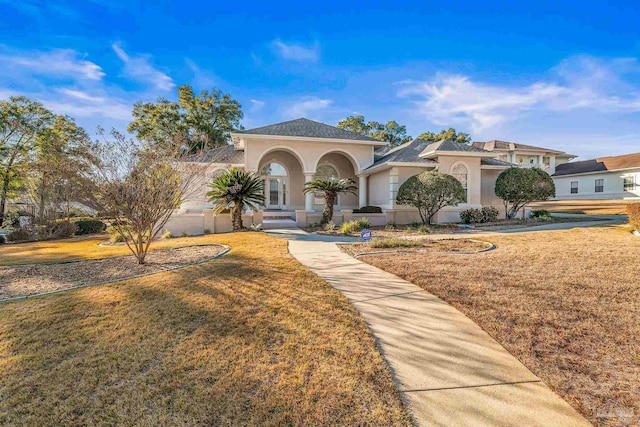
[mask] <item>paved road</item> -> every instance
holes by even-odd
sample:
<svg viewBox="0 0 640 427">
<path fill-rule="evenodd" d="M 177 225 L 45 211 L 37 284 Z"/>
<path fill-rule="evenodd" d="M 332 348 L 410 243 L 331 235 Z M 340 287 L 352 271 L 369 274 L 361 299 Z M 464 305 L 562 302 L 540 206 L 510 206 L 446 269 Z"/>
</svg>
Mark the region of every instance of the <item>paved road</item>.
<svg viewBox="0 0 640 427">
<path fill-rule="evenodd" d="M 303 264 L 345 295 L 365 319 L 377 341 L 382 353 L 389 365 L 397 385 L 418 425 L 429 426 L 590 426 L 588 422 L 506 350 L 466 316 L 443 301 L 413 284 L 344 254 L 334 242 L 347 240 L 340 237 L 310 235 L 299 229 L 269 230 L 270 234 L 289 239 L 289 252 Z"/>
</svg>

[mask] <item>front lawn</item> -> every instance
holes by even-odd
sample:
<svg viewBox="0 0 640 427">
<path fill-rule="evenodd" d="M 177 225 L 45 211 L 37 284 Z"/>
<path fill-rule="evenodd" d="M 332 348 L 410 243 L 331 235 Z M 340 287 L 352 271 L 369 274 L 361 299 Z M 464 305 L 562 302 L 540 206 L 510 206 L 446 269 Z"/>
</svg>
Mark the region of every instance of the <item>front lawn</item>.
<svg viewBox="0 0 640 427">
<path fill-rule="evenodd" d="M 440 297 L 468 315 L 578 410 L 598 425 L 640 425 L 640 265 L 638 259 L 640 240 L 621 227 L 600 227 L 559 231 L 491 236 L 491 241 L 497 245 L 497 250 L 467 256 L 432 253 L 368 256 L 361 259 L 418 285 Z M 629 424 L 615 424 L 615 416 Z"/>
<path fill-rule="evenodd" d="M 633 203 L 633 201 L 617 200 L 564 200 L 562 201 L 551 201 L 535 203 L 532 208 L 543 209 L 556 213 L 582 214 L 599 215 L 627 215 L 627 204 Z"/>
<path fill-rule="evenodd" d="M 367 326 L 342 295 L 294 260 L 287 252 L 287 242 L 259 233 L 237 233 L 186 239 L 194 243 L 220 243 L 232 246 L 232 251 L 224 257 L 203 264 L 110 285 L 75 290 L 29 300 L 0 304 L 0 425 L 346 425 L 410 425 L 410 421 Z"/>
</svg>

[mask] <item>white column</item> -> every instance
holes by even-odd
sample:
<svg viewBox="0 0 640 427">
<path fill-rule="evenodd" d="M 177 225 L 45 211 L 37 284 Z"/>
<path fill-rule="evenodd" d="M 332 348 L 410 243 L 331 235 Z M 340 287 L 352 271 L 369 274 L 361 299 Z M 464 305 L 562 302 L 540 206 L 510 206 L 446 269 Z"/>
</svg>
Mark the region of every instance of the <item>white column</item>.
<svg viewBox="0 0 640 427">
<path fill-rule="evenodd" d="M 551 175 L 555 173 L 556 165 L 556 159 L 555 155 L 551 155 L 549 161 L 549 171 L 548 171 Z"/>
<path fill-rule="evenodd" d="M 399 183 L 398 168 L 393 166 L 390 171 L 390 179 L 389 183 L 390 187 L 390 196 L 389 205 L 391 209 L 395 209 L 396 205 L 396 196 L 399 189 Z"/>
<path fill-rule="evenodd" d="M 539 155 L 538 158 L 538 168 L 543 169 L 544 169 L 543 160 L 543 155 Z"/>
<path fill-rule="evenodd" d="M 516 164 L 517 162 L 517 157 L 515 152 L 512 152 L 511 155 L 511 161 L 510 159 L 511 163 L 512 163 Z"/>
<path fill-rule="evenodd" d="M 309 193 L 305 194 L 305 210 L 308 212 L 313 211 L 313 203 L 314 197 L 313 193 Z M 314 180 L 314 174 L 305 174 L 305 182 L 309 182 Z"/>
<path fill-rule="evenodd" d="M 359 175 L 359 207 L 362 207 L 367 206 L 367 185 L 368 177 L 366 176 L 361 175 L 360 177 Z"/>
</svg>

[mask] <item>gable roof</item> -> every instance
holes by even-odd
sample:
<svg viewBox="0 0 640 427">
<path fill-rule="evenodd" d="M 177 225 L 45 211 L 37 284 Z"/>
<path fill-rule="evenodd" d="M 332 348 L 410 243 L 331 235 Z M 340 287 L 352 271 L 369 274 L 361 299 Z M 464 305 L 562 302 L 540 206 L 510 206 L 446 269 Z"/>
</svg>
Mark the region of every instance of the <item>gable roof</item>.
<svg viewBox="0 0 640 427">
<path fill-rule="evenodd" d="M 518 167 L 515 164 L 497 159 L 493 158 L 485 158 L 481 159 L 481 165 L 486 166 L 495 166 L 508 167 Z"/>
<path fill-rule="evenodd" d="M 476 141 L 471 143 L 472 146 L 490 151 L 499 150 L 509 150 L 507 151 L 522 150 L 543 151 L 563 155 L 570 157 L 576 157 L 576 156 L 557 150 L 536 146 L 512 142 L 503 141 L 499 140 L 491 140 L 486 142 Z"/>
<path fill-rule="evenodd" d="M 372 165 L 365 169 L 366 170 L 374 168 L 386 163 L 392 162 L 405 163 L 422 163 L 429 164 L 434 162 L 430 160 L 420 158 L 419 155 L 430 142 L 420 139 L 414 139 L 414 140 L 392 148 L 388 150 L 384 150 L 385 147 L 380 149 L 386 151 L 382 155 L 378 155 Z M 381 152 L 377 150 L 378 153 Z"/>
<path fill-rule="evenodd" d="M 581 161 L 572 162 L 561 164 L 556 166 L 556 171 L 553 176 L 560 176 L 587 173 L 596 172 L 602 172 L 633 168 L 640 168 L 640 153 L 634 153 L 630 154 L 617 156 L 611 156 Z"/>
<path fill-rule="evenodd" d="M 317 138 L 336 139 L 373 142 L 382 143 L 382 141 L 322 123 L 304 118 L 297 119 L 271 125 L 241 131 L 233 132 L 239 134 L 262 135 Z"/>
</svg>

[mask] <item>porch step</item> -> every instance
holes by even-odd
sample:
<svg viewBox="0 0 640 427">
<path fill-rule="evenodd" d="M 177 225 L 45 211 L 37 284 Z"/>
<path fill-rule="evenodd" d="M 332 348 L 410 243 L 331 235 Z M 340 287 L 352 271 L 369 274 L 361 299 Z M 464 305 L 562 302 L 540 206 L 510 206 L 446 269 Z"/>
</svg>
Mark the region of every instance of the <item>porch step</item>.
<svg viewBox="0 0 640 427">
<path fill-rule="evenodd" d="M 293 228 L 297 226 L 297 222 L 292 219 L 263 219 L 262 225 L 263 229 L 286 228 Z"/>
<path fill-rule="evenodd" d="M 293 220 L 295 217 L 295 212 L 287 211 L 264 211 L 263 214 L 263 219 L 266 220 L 286 220 L 288 219 Z"/>
</svg>

